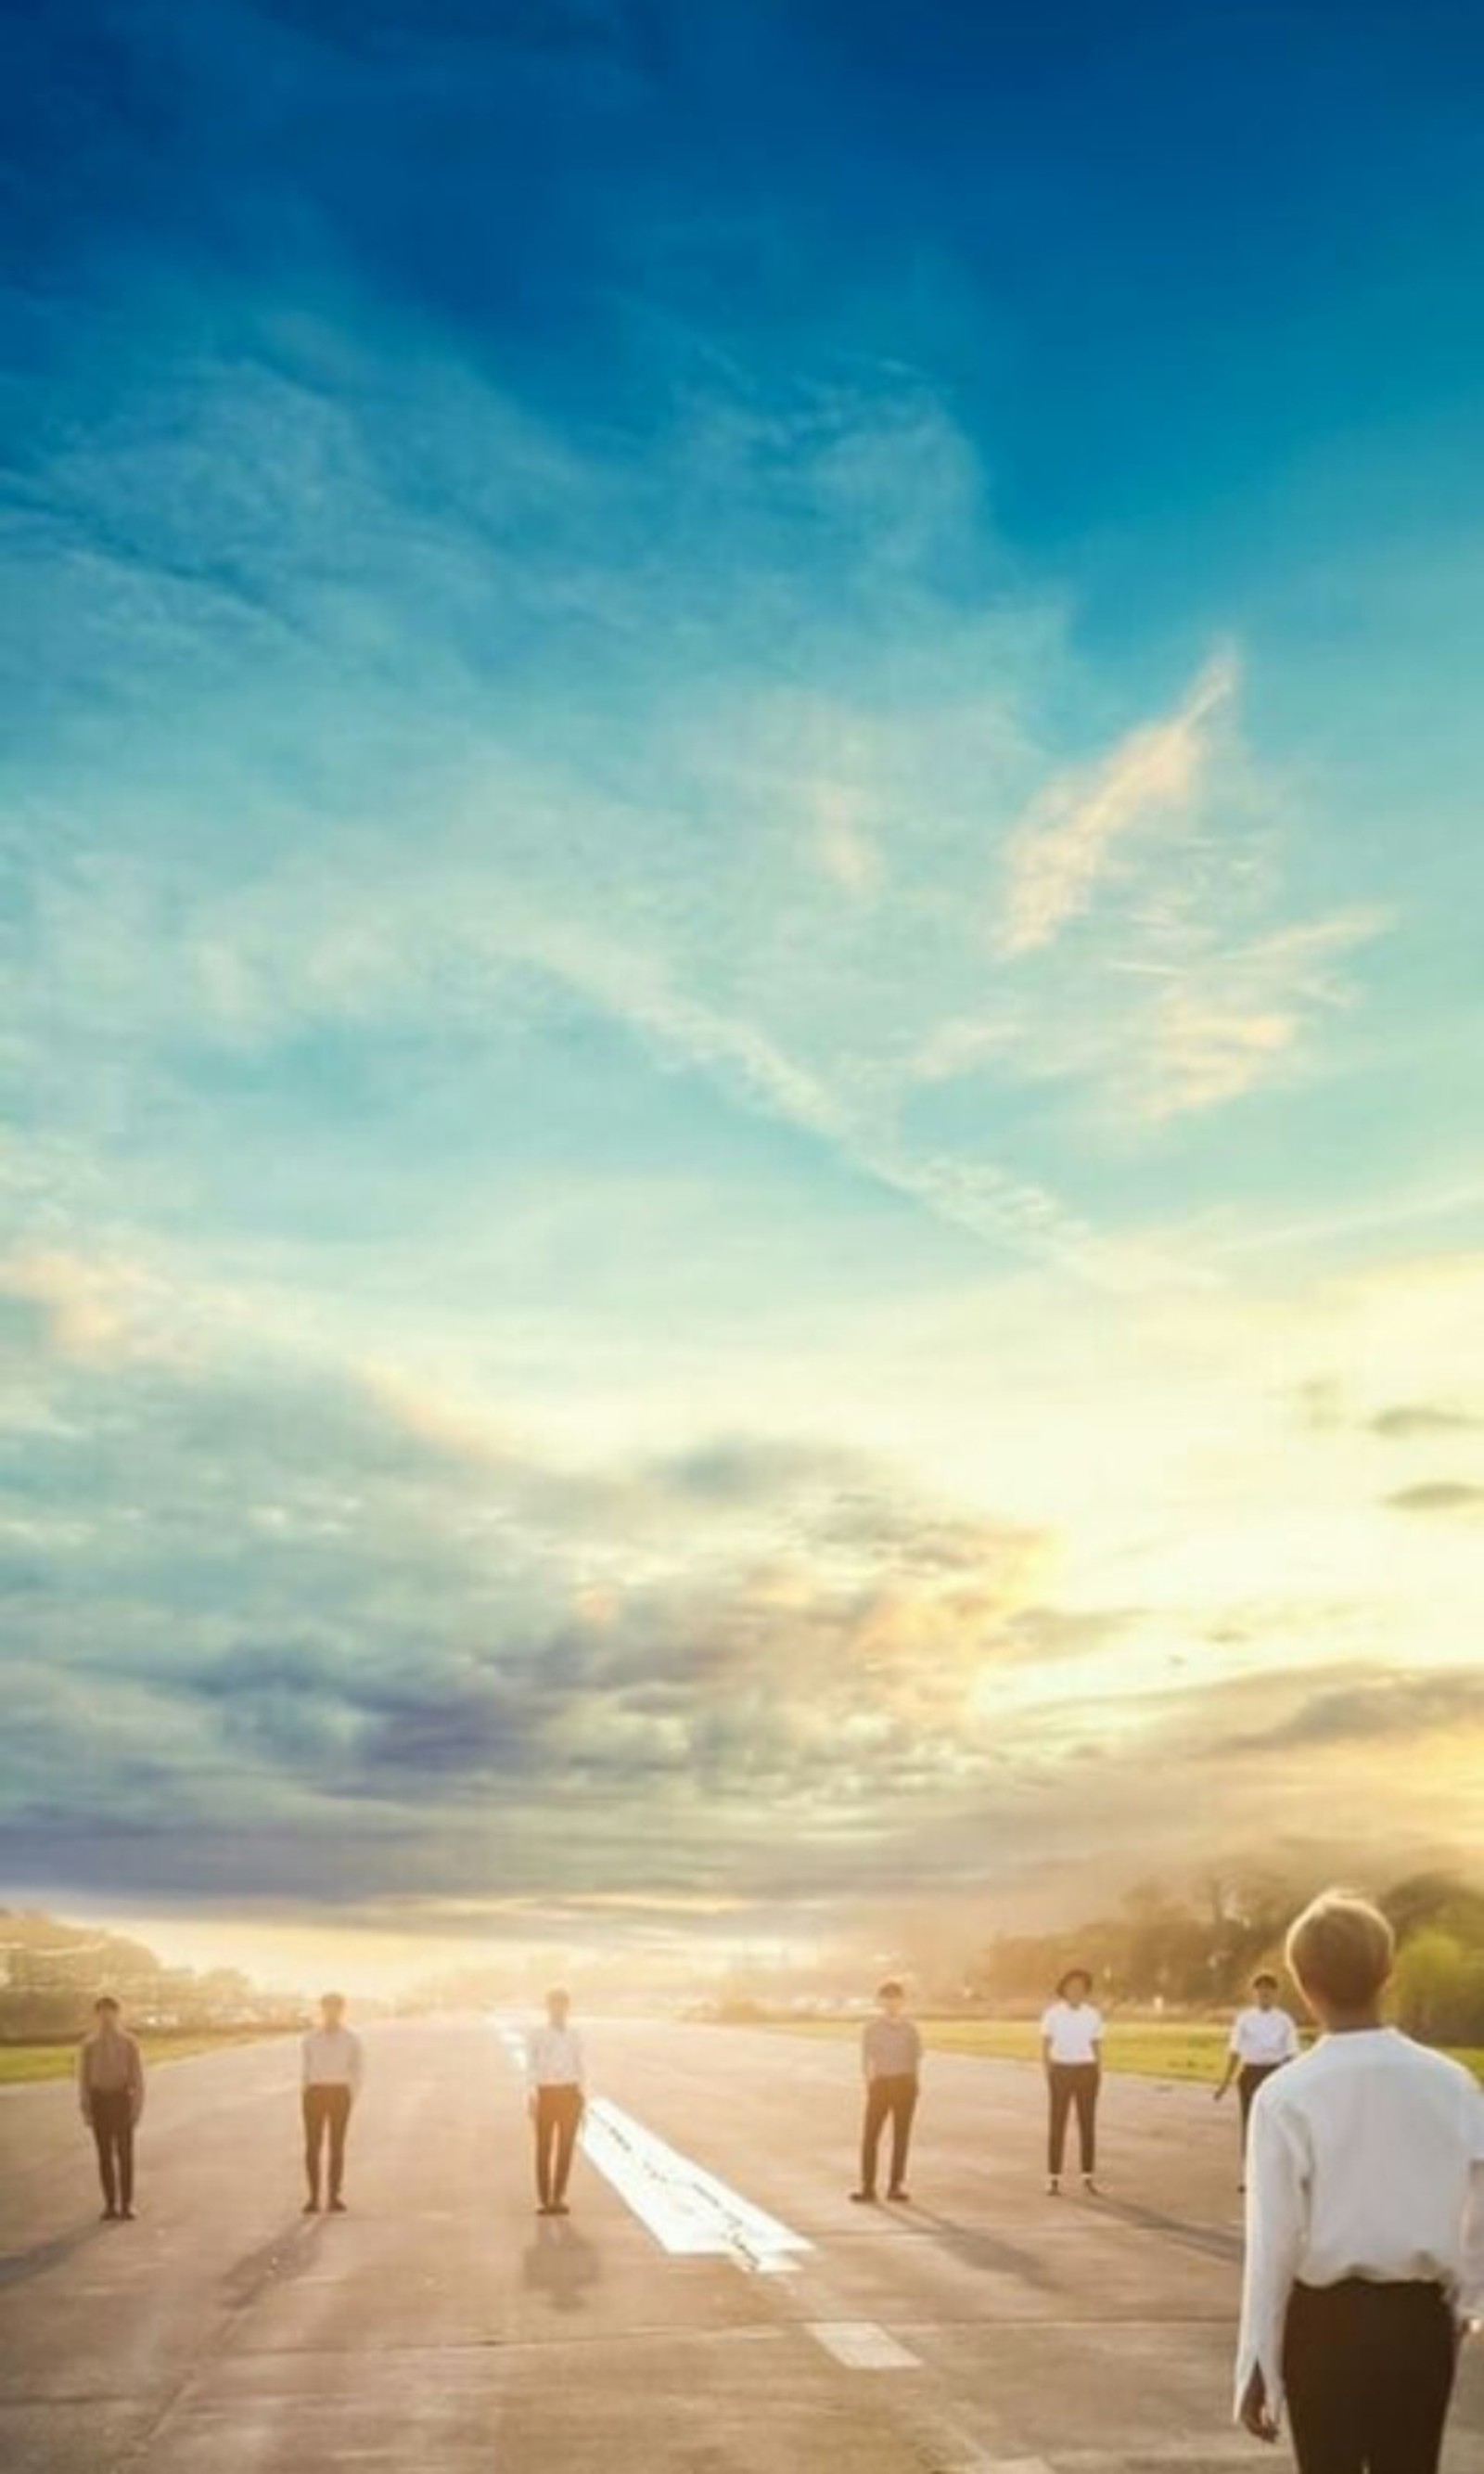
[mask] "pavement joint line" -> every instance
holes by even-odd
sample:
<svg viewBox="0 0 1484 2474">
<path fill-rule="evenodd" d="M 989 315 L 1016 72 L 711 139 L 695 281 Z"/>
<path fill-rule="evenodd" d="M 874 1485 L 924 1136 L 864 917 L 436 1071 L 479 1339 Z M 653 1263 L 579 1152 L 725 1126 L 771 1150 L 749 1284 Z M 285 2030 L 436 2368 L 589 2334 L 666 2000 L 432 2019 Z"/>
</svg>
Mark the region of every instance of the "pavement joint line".
<svg viewBox="0 0 1484 2474">
<path fill-rule="evenodd" d="M 802 2323 L 819 2345 L 847 2368 L 868 2371 L 899 2371 L 923 2368 L 920 2359 L 877 2322 L 868 2320 L 810 2320 Z"/>
</svg>

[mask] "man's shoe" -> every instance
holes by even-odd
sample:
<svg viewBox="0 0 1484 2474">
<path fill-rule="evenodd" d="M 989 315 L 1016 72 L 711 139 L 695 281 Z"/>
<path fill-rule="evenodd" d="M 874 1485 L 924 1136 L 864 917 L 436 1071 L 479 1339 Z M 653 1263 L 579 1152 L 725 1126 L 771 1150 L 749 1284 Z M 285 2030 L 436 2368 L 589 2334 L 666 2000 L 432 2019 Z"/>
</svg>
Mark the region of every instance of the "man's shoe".
<svg viewBox="0 0 1484 2474">
<path fill-rule="evenodd" d="M 115 2205 L 108 2205 L 101 2211 L 100 2221 L 112 2221 L 118 2219 L 118 2211 Z"/>
<path fill-rule="evenodd" d="M 329 2211 L 335 2213 L 347 2213 L 347 2204 L 339 2195 L 330 2198 L 328 2205 Z"/>
<path fill-rule="evenodd" d="M 1046 2189 L 1047 2195 L 1057 2196 L 1060 2195 L 1060 2183 L 1059 2176 L 1053 2174 L 1048 2177 Z"/>
<path fill-rule="evenodd" d="M 1083 2191 L 1090 2195 L 1099 2195 L 1099 2186 L 1092 2173 L 1083 2173 L 1082 2180 Z"/>
<path fill-rule="evenodd" d="M 570 2215 L 571 2211 L 569 2204 L 564 2200 L 553 2201 L 550 2212 L 552 2215 L 564 2217 Z"/>
<path fill-rule="evenodd" d="M 320 2202 L 316 2196 L 311 2196 L 304 2203 L 302 2214 L 307 2216 L 320 2213 Z"/>
<path fill-rule="evenodd" d="M 893 2186 L 888 2190 L 888 2196 L 889 2201 L 900 2203 L 910 2203 L 911 2197 L 910 2192 L 904 2186 Z"/>
<path fill-rule="evenodd" d="M 874 2204 L 876 2200 L 876 2195 L 873 2190 L 864 2189 L 858 2189 L 849 2194 L 853 2202 L 861 2204 Z"/>
<path fill-rule="evenodd" d="M 132 2221 L 135 2219 L 135 2211 L 132 2205 L 124 2205 L 119 2212 L 120 2220 Z"/>
</svg>

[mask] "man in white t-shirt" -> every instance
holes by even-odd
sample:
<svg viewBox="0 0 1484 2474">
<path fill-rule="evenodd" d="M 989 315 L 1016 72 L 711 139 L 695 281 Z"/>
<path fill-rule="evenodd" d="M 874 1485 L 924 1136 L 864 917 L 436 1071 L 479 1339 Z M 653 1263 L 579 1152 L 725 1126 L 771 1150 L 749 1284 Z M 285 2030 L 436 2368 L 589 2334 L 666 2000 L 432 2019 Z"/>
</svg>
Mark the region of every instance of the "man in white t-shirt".
<svg viewBox="0 0 1484 2474">
<path fill-rule="evenodd" d="M 1048 2195 L 1058 2195 L 1068 2119 L 1075 2108 L 1078 2121 L 1083 2185 L 1087 2192 L 1095 2193 L 1096 2109 L 1101 2083 L 1103 2019 L 1089 1999 L 1093 1980 L 1084 1968 L 1068 1969 L 1057 1984 L 1057 1998 L 1044 2013 L 1040 2025 L 1049 2099 L 1048 2160 Z"/>
<path fill-rule="evenodd" d="M 1253 2002 L 1236 2015 L 1230 2033 L 1225 2074 L 1213 2094 L 1219 2102 L 1236 2080 L 1239 2094 L 1241 2152 L 1244 2171 L 1237 2187 L 1245 2190 L 1245 2162 L 1252 2104 L 1259 2086 L 1278 2069 L 1301 2053 L 1299 2030 L 1291 2015 L 1277 2004 L 1278 1980 L 1274 1972 L 1263 1970 L 1252 1978 Z"/>
</svg>

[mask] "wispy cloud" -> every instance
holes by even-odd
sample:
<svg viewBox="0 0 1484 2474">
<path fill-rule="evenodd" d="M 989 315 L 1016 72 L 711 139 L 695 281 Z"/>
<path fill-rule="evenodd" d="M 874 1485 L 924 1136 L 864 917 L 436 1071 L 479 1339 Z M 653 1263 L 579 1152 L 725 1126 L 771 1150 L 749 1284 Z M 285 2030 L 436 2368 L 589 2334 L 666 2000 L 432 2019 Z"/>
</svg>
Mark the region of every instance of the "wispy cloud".
<svg viewBox="0 0 1484 2474">
<path fill-rule="evenodd" d="M 1235 656 L 1221 653 L 1201 672 L 1175 714 L 1133 729 L 1103 760 L 1064 770 L 1041 792 L 1010 837 L 1007 858 L 1004 915 L 998 942 L 1012 957 L 1051 944 L 1065 925 L 1088 908 L 1100 885 L 1116 863 L 1121 843 L 1136 834 L 1190 822 L 1219 746 L 1219 724 L 1235 700 L 1239 677 Z"/>
</svg>

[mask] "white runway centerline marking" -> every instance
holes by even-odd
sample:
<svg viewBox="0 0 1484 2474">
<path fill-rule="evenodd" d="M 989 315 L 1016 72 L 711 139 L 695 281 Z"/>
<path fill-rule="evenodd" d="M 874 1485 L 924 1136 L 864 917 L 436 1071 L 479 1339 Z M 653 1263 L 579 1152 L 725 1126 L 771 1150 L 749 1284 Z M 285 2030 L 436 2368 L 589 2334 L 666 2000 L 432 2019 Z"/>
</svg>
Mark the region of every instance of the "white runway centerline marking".
<svg viewBox="0 0 1484 2474">
<path fill-rule="evenodd" d="M 846 2367 L 864 2370 L 900 2370 L 921 2368 L 920 2359 L 877 2323 L 850 2321 L 813 2321 L 805 2323 L 818 2343 Z"/>
<path fill-rule="evenodd" d="M 739 2195 L 704 2168 L 672 2147 L 609 2099 L 589 2097 L 578 2142 L 583 2154 L 665 2248 L 676 2255 L 726 2257 L 747 2271 L 777 2274 L 794 2272 L 798 2254 L 814 2248 L 809 2240 Z M 512 2024 L 497 2020 L 492 2023 L 514 2067 L 523 2071 L 527 2040 Z"/>
<path fill-rule="evenodd" d="M 581 2135 L 581 2150 L 661 2244 L 673 2254 L 727 2256 L 742 2268 L 763 2273 L 788 2273 L 795 2269 L 798 2254 L 814 2247 L 807 2239 L 745 2199 L 700 2166 L 674 2149 L 607 2098 L 589 2100 Z"/>
</svg>

